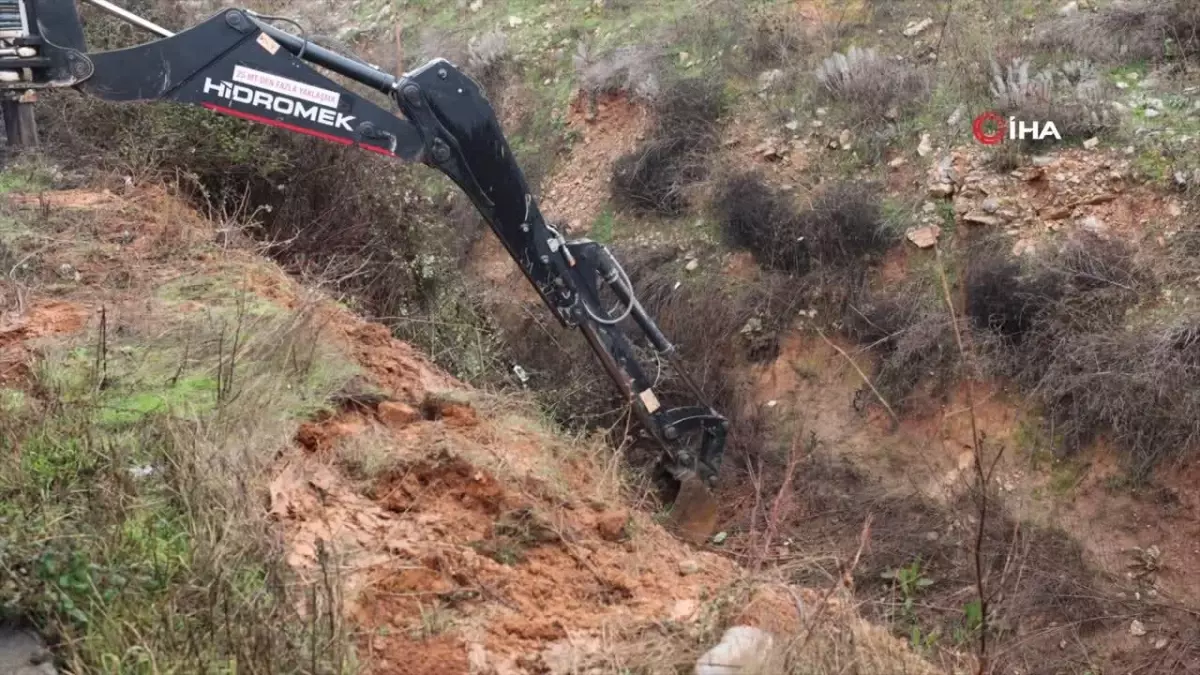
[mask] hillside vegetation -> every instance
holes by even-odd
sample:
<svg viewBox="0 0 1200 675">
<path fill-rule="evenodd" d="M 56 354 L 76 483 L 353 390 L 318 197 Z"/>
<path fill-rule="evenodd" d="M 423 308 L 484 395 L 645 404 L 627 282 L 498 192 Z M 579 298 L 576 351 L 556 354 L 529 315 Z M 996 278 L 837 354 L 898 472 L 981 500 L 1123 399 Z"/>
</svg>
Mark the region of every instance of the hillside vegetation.
<svg viewBox="0 0 1200 675">
<path fill-rule="evenodd" d="M 295 18 L 311 39 L 401 72 L 437 55 L 454 61 L 484 85 L 544 211 L 567 233 L 609 244 L 712 403 L 731 419 L 717 537 L 688 547 L 661 529 L 670 511 L 624 405 L 579 336 L 560 330 L 464 197 L 437 173 L 181 106 L 104 104 L 72 92 L 48 92 L 37 107 L 45 145 L 0 172 L 0 605 L 5 617 L 42 633 L 64 672 L 684 673 L 733 626 L 757 626 L 775 639 L 755 668 L 763 673 L 1200 673 L 1200 591 L 1191 572 L 1200 525 L 1197 473 L 1197 197 L 1200 185 L 1200 7 L 1189 1 L 940 0 L 427 2 L 360 0 L 342 5 L 268 2 L 254 9 Z M 971 122 L 983 112 L 1056 126 L 1062 138 L 979 144 Z M 178 30 L 216 10 L 210 4 L 144 0 L 129 7 Z M 143 38 L 88 9 L 87 35 L 98 49 Z M 663 380 L 663 395 L 685 392 L 682 382 Z"/>
</svg>

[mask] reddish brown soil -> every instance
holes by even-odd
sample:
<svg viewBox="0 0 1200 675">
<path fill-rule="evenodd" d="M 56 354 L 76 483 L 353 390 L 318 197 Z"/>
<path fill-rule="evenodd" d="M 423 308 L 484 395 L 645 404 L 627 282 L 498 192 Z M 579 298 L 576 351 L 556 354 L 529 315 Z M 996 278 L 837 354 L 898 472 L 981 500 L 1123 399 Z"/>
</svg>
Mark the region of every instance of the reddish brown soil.
<svg viewBox="0 0 1200 675">
<path fill-rule="evenodd" d="M 78 332 L 86 323 L 90 311 L 85 307 L 71 302 L 38 300 L 22 314 L 16 311 L 0 314 L 0 387 L 23 389 L 29 384 L 30 368 L 36 357 L 36 341 L 41 338 Z"/>
</svg>

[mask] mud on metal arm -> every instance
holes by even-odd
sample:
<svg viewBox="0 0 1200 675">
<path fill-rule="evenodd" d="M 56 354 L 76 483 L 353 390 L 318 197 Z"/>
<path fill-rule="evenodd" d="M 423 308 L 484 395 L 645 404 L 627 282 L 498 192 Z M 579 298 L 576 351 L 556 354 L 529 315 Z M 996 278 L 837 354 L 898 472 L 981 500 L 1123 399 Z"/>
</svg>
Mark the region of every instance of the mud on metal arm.
<svg viewBox="0 0 1200 675">
<path fill-rule="evenodd" d="M 693 477 L 711 485 L 720 466 L 727 421 L 706 403 L 699 389 L 683 370 L 674 348 L 637 300 L 629 278 L 607 248 L 588 240 L 567 241 L 544 219 L 480 86 L 449 62 L 438 58 L 398 78 L 355 57 L 335 52 L 268 23 L 272 19 L 243 9 L 226 9 L 178 35 L 103 0 L 85 1 L 157 35 L 159 39 L 126 49 L 88 53 L 75 0 L 0 0 L 0 92 L 14 102 L 41 88 L 70 87 L 109 101 L 174 101 L 402 160 L 424 163 L 446 174 L 467 194 L 558 321 L 581 332 L 646 429 L 662 447 L 675 478 Z M 672 407 L 658 398 L 622 325 L 637 325 L 658 362 L 665 362 L 681 376 L 694 398 L 686 407 Z M 403 119 L 330 79 L 322 71 L 342 76 L 386 95 L 401 111 Z M 606 310 L 604 298 L 614 297 L 620 310 Z"/>
</svg>

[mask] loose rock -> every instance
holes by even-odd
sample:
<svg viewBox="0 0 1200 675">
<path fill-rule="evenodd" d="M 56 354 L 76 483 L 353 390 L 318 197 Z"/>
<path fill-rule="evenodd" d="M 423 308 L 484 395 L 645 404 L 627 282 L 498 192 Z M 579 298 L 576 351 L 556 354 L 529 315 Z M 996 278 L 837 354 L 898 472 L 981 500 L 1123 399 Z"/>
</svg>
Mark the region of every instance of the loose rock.
<svg viewBox="0 0 1200 675">
<path fill-rule="evenodd" d="M 612 542 L 620 541 L 628 537 L 627 526 L 629 522 L 629 514 L 621 510 L 615 510 L 601 514 L 597 520 L 596 527 L 598 533 L 604 540 Z"/>
<path fill-rule="evenodd" d="M 679 573 L 684 576 L 695 574 L 700 571 L 700 566 L 695 560 L 684 560 L 679 563 Z"/>
<path fill-rule="evenodd" d="M 901 33 L 907 37 L 914 37 L 930 27 L 933 23 L 933 18 L 925 18 L 924 20 L 909 22 Z"/>
<path fill-rule="evenodd" d="M 924 133 L 921 137 L 917 150 L 919 156 L 924 157 L 929 155 L 933 151 L 929 133 Z"/>
<path fill-rule="evenodd" d="M 1139 637 L 1146 635 L 1147 631 L 1143 623 L 1137 619 L 1133 619 L 1130 625 L 1129 631 L 1132 636 Z"/>
<path fill-rule="evenodd" d="M 930 225 L 919 228 L 910 229 L 906 233 L 907 239 L 919 248 L 924 249 L 931 248 L 937 244 L 941 230 L 937 225 Z"/>
<path fill-rule="evenodd" d="M 397 401 L 384 401 L 379 404 L 377 410 L 380 421 L 390 428 L 399 429 L 407 426 L 421 419 L 421 413 L 411 406 Z"/>
<path fill-rule="evenodd" d="M 760 629 L 747 626 L 736 626 L 727 629 L 719 643 L 703 655 L 696 663 L 695 675 L 732 675 L 743 672 L 758 672 L 774 645 L 774 640 L 770 634 Z"/>
<path fill-rule="evenodd" d="M 967 223 L 988 226 L 997 226 L 1003 223 L 999 217 L 989 215 L 980 211 L 972 211 L 963 216 L 963 221 Z"/>
</svg>

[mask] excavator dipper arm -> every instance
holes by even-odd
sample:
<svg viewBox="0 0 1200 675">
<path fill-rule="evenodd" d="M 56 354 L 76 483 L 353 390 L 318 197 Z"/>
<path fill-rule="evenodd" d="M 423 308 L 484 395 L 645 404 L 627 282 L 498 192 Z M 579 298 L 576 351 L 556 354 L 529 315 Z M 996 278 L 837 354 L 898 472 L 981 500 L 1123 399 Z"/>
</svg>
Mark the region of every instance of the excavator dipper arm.
<svg viewBox="0 0 1200 675">
<path fill-rule="evenodd" d="M 158 40 L 116 51 L 88 53 L 75 0 L 0 0 L 0 89 L 15 92 L 69 86 L 108 101 L 170 101 L 201 106 L 213 112 L 292 131 L 404 161 L 425 163 L 447 175 L 472 201 L 552 313 L 564 327 L 579 329 L 649 435 L 662 447 L 666 466 L 688 495 L 687 513 L 676 514 L 682 530 L 693 535 L 711 526 L 713 503 L 696 504 L 695 494 L 716 482 L 728 425 L 724 417 L 710 407 L 681 366 L 674 347 L 637 300 L 630 279 L 605 246 L 586 240 L 568 241 L 545 220 L 480 85 L 449 62 L 438 58 L 400 77 L 282 30 L 247 9 L 227 9 L 176 35 L 103 0 L 84 0 L 160 35 Z M 651 349 L 681 375 L 695 399 L 680 408 L 659 400 L 622 325 L 638 327 Z M 385 94 L 398 107 L 401 118 L 325 76 L 323 70 Z M 8 23 L 25 31 L 8 42 L 26 48 L 5 61 L 5 10 L 11 4 L 21 12 Z M 618 301 L 619 311 L 605 310 L 604 287 Z M 19 75 L 3 77 L 6 68 Z"/>
</svg>

